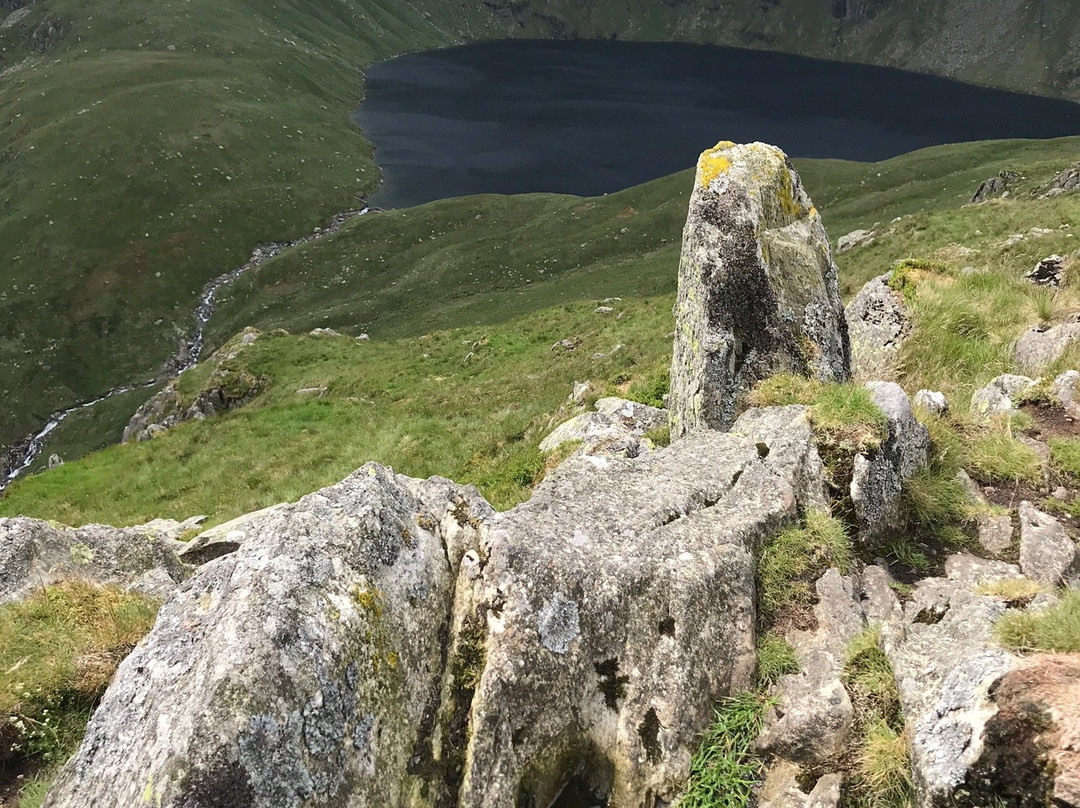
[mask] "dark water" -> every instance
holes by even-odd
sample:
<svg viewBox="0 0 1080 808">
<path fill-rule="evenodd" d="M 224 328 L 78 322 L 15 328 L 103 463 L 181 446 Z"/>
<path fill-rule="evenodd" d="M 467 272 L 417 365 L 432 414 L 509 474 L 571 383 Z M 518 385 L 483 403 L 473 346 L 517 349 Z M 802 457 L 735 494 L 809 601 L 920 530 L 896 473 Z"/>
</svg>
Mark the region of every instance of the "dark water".
<svg viewBox="0 0 1080 808">
<path fill-rule="evenodd" d="M 720 140 L 772 142 L 796 157 L 831 157 L 873 162 L 933 144 L 1014 137 L 1043 138 L 1080 134 L 1080 105 L 976 87 L 912 73 L 777 54 L 698 45 L 657 43 L 507 41 L 479 44 L 401 57 L 372 66 L 367 73 L 367 97 L 355 117 L 373 143 L 386 182 L 371 202 L 386 207 L 404 207 L 440 198 L 477 193 L 564 192 L 589 196 L 614 191 L 695 165 L 697 155 Z"/>
</svg>

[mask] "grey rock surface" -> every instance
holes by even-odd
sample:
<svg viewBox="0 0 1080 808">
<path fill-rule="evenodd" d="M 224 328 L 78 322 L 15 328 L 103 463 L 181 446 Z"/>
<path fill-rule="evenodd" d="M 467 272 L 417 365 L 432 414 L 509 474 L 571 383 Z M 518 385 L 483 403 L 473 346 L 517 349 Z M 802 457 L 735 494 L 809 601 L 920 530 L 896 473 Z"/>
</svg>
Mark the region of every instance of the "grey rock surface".
<svg viewBox="0 0 1080 808">
<path fill-rule="evenodd" d="M 97 525 L 88 525 L 77 529 L 38 520 L 18 517 L 0 520 L 0 604 L 21 600 L 42 587 L 68 580 L 79 580 L 102 584 L 112 584 L 136 591 L 153 598 L 164 598 L 185 578 L 186 570 L 164 537 L 150 528 L 116 528 Z"/>
<path fill-rule="evenodd" d="M 798 514 L 793 476 L 779 475 L 760 458 L 755 440 L 705 430 L 634 461 L 572 458 L 544 481 L 529 502 L 487 523 L 474 567 L 475 606 L 487 659 L 472 701 L 472 732 L 467 753 L 460 805 L 464 808 L 511 808 L 519 804 L 550 805 L 568 774 L 582 764 L 605 774 L 613 805 L 641 808 L 671 801 L 689 770 L 691 752 L 711 719 L 714 699 L 750 686 L 755 668 L 753 554 L 762 541 Z"/>
<path fill-rule="evenodd" d="M 977 204 L 985 202 L 993 198 L 1000 197 L 1007 189 L 1007 183 L 1005 178 L 1000 175 L 995 175 L 982 182 L 971 199 L 971 204 Z"/>
<path fill-rule="evenodd" d="M 596 411 L 578 414 L 557 427 L 538 446 L 543 453 L 550 453 L 569 443 L 581 443 L 573 454 L 615 457 L 636 457 L 651 450 L 651 446 L 645 439 L 645 433 L 668 424 L 667 411 L 636 402 L 610 397 L 596 401 Z"/>
<path fill-rule="evenodd" d="M 439 700 L 454 581 L 441 525 L 459 523 L 458 502 L 445 497 L 436 511 L 406 481 L 371 464 L 340 483 L 269 515 L 239 551 L 206 565 L 164 604 L 152 633 L 121 665 L 73 759 L 63 768 L 45 803 L 49 808 L 91 808 L 150 804 L 164 807 L 366 805 L 412 805 L 426 772 L 417 764 L 432 741 L 432 725 Z"/>
<path fill-rule="evenodd" d="M 888 286 L 892 273 L 888 272 L 868 282 L 844 309 L 850 339 L 852 371 L 856 378 L 864 380 L 895 380 L 900 349 L 910 334 L 912 326 L 910 314 L 902 295 Z"/>
<path fill-rule="evenodd" d="M 1020 565 L 1025 575 L 1035 581 L 1053 587 L 1070 584 L 1080 578 L 1080 548 L 1057 519 L 1025 501 L 1018 508 L 1020 524 Z"/>
<path fill-rule="evenodd" d="M 859 229 L 840 237 L 837 241 L 837 252 L 841 254 L 845 253 L 860 246 L 867 245 L 873 243 L 875 236 L 875 231 L 871 230 Z"/>
<path fill-rule="evenodd" d="M 1056 401 L 1062 406 L 1067 415 L 1075 419 L 1080 418 L 1080 372 L 1073 370 L 1068 370 L 1056 377 L 1051 386 L 1051 393 Z"/>
<path fill-rule="evenodd" d="M 929 434 L 925 426 L 917 421 L 906 393 L 897 384 L 889 382 L 870 382 L 865 386 L 872 392 L 873 402 L 885 413 L 888 423 L 888 438 L 878 449 L 868 456 L 862 454 L 856 455 L 850 491 L 854 511 L 860 527 L 859 534 L 862 541 L 874 541 L 901 527 L 901 495 L 904 483 L 927 463 L 930 444 Z"/>
<path fill-rule="evenodd" d="M 1080 163 L 1062 171 L 1053 178 L 1043 190 L 1043 196 L 1055 196 L 1065 192 L 1074 190 L 1080 187 Z"/>
<path fill-rule="evenodd" d="M 805 507 L 814 507 L 820 510 L 828 510 L 828 497 L 823 463 L 814 441 L 808 407 L 799 406 L 752 408 L 743 413 L 731 429 L 731 434 L 753 440 L 759 456 L 768 468 L 793 483 L 800 502 Z"/>
<path fill-rule="evenodd" d="M 1025 277 L 1034 284 L 1044 286 L 1060 287 L 1063 281 L 1064 266 L 1065 260 L 1063 256 L 1055 254 L 1041 260 L 1031 272 L 1027 273 Z"/>
<path fill-rule="evenodd" d="M 972 395 L 970 409 L 973 416 L 987 418 L 1011 414 L 1016 411 L 1016 402 L 1021 394 L 1035 385 L 1035 380 L 1028 377 L 1012 374 L 1004 374 L 993 379 L 986 387 L 976 390 Z"/>
<path fill-rule="evenodd" d="M 1012 518 L 1009 514 L 996 515 L 992 514 L 982 514 L 977 517 L 977 538 L 981 546 L 990 553 L 999 554 L 1004 552 L 1012 546 L 1014 529 Z"/>
<path fill-rule="evenodd" d="M 723 142 L 700 157 L 684 233 L 675 313 L 676 327 L 669 405 L 673 438 L 701 428 L 727 429 L 734 421 L 744 397 L 756 382 L 781 372 L 803 374 L 830 381 L 844 381 L 850 376 L 850 351 L 835 267 L 824 226 L 791 163 L 780 149 L 760 143 L 739 146 Z"/>
<path fill-rule="evenodd" d="M 913 406 L 920 408 L 933 415 L 943 415 L 947 413 L 949 409 L 947 400 L 944 393 L 922 389 L 918 391 L 913 399 Z"/>
<path fill-rule="evenodd" d="M 1080 340 L 1080 322 L 1063 324 L 1048 328 L 1037 326 L 1027 331 L 1018 338 L 1014 346 L 1014 358 L 1017 364 L 1027 372 L 1037 374 L 1061 357 L 1071 345 Z"/>
<path fill-rule="evenodd" d="M 843 776 L 835 772 L 822 775 L 809 793 L 803 791 L 799 784 L 799 778 L 802 772 L 798 765 L 785 761 L 779 761 L 770 768 L 759 791 L 757 805 L 761 808 L 836 808 L 840 800 Z"/>
</svg>

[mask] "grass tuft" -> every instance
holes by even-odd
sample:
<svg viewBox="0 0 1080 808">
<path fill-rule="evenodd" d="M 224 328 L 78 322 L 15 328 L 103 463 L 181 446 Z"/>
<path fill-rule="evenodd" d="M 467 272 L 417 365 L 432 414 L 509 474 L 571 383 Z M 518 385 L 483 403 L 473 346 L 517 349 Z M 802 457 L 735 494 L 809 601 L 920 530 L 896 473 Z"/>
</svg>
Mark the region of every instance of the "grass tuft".
<svg viewBox="0 0 1080 808">
<path fill-rule="evenodd" d="M 745 808 L 751 799 L 761 771 L 762 761 L 753 753 L 753 745 L 761 729 L 768 701 L 758 693 L 746 692 L 725 700 L 716 710 L 714 723 L 705 736 L 697 752 L 692 758 L 689 778 L 682 794 L 675 804 L 678 808 Z"/>
<path fill-rule="evenodd" d="M 764 687 L 773 684 L 785 675 L 799 673 L 800 667 L 794 649 L 783 637 L 773 631 L 768 631 L 760 637 L 757 648 L 758 680 L 759 684 Z"/>
<path fill-rule="evenodd" d="M 1080 438 L 1058 438 L 1049 440 L 1051 452 L 1050 466 L 1056 473 L 1075 481 L 1080 479 Z"/>
<path fill-rule="evenodd" d="M 1027 652 L 1080 653 L 1080 591 L 1070 590 L 1063 595 L 1060 603 L 1042 612 L 1009 612 L 997 624 L 997 634 L 1002 643 L 1008 647 Z"/>
<path fill-rule="evenodd" d="M 814 601 L 813 584 L 829 567 L 836 567 L 846 574 L 852 561 L 852 546 L 844 525 L 824 512 L 812 510 L 807 512 L 803 526 L 784 529 L 764 545 L 756 568 L 759 622 L 762 627 L 777 627 L 789 624 L 801 625 L 807 622 Z"/>
</svg>

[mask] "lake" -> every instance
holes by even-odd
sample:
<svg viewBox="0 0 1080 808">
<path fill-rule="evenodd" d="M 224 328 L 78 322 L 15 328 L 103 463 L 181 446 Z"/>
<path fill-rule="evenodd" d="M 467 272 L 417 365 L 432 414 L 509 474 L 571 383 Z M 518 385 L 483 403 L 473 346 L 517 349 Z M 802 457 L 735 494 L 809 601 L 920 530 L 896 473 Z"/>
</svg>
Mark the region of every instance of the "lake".
<svg viewBox="0 0 1080 808">
<path fill-rule="evenodd" d="M 699 153 L 720 140 L 763 141 L 782 146 L 792 157 L 825 157 L 875 161 L 936 144 L 999 138 L 1044 138 L 1080 134 L 1080 104 L 988 89 L 914 73 L 765 52 L 689 44 L 580 41 L 500 41 L 408 55 L 373 65 L 367 70 L 366 99 L 353 117 L 373 143 L 385 183 L 369 202 L 384 207 L 406 207 L 441 198 L 471 194 L 549 192 L 591 195 L 612 192 L 693 166 Z"/>
</svg>

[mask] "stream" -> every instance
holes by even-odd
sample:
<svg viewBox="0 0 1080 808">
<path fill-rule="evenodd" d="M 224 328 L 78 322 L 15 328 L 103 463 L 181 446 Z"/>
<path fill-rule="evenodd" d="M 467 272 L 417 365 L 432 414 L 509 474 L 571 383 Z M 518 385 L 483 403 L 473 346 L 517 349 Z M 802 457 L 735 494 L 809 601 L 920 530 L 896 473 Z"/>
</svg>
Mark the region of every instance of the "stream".
<svg viewBox="0 0 1080 808">
<path fill-rule="evenodd" d="M 98 397 L 53 413 L 39 431 L 8 447 L 0 447 L 0 493 L 25 472 L 45 450 L 45 442 L 49 435 L 72 414 L 91 408 L 114 397 L 139 388 L 148 388 L 170 381 L 197 364 L 205 346 L 205 328 L 214 314 L 218 292 L 252 269 L 256 268 L 288 249 L 310 243 L 335 234 L 349 221 L 370 212 L 372 208 L 366 207 L 345 211 L 334 216 L 325 228 L 317 228 L 313 233 L 291 241 L 274 242 L 256 245 L 248 262 L 213 279 L 204 286 L 194 313 L 195 324 L 193 329 L 183 341 L 177 353 L 166 361 L 157 377 L 146 381 L 130 383 L 116 387 Z"/>
</svg>

